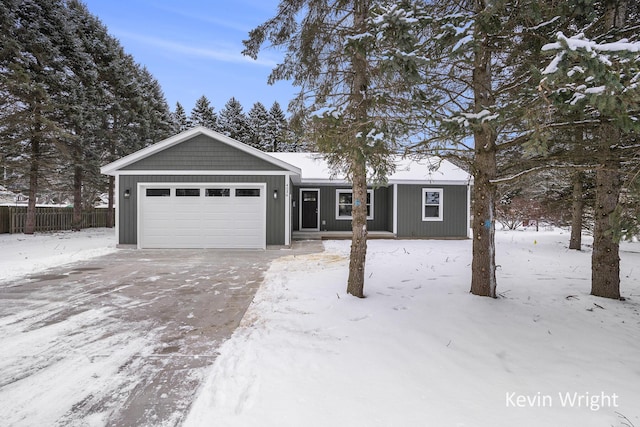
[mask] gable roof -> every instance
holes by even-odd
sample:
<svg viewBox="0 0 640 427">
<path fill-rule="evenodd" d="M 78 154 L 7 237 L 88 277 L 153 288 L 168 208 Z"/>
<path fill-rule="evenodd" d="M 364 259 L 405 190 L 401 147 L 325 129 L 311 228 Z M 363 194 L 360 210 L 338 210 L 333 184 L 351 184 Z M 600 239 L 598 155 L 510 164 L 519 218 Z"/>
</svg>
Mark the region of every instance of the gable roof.
<svg viewBox="0 0 640 427">
<path fill-rule="evenodd" d="M 102 167 L 100 173 L 108 175 L 117 175 L 125 168 L 153 155 L 190 140 L 199 135 L 204 135 L 229 146 L 281 168 L 285 172 L 291 172 L 293 181 L 297 184 L 346 184 L 350 183 L 342 176 L 334 175 L 321 153 L 267 153 L 257 149 L 202 126 L 198 126 L 140 150 Z M 395 157 L 396 170 L 388 178 L 388 183 L 458 185 L 465 185 L 473 181 L 469 173 L 446 160 L 433 156 L 420 159 L 413 159 L 400 156 Z"/>
<path fill-rule="evenodd" d="M 439 184 L 443 185 L 450 184 L 454 185 L 467 184 L 473 181 L 470 174 L 447 160 L 433 156 L 420 159 L 413 159 L 400 156 L 395 157 L 396 170 L 388 178 L 388 184 L 400 183 L 409 184 Z M 268 153 L 272 156 L 297 167 L 301 170 L 301 183 L 347 183 L 344 177 L 336 176 L 332 177 L 331 169 L 320 153 Z"/>
<path fill-rule="evenodd" d="M 102 174 L 111 175 L 117 175 L 120 170 L 141 160 L 174 146 L 189 140 L 199 135 L 205 135 L 215 140 L 277 166 L 298 176 L 301 172 L 299 168 L 257 149 L 242 143 L 227 136 L 202 126 L 198 126 L 140 150 L 104 166 L 100 169 Z"/>
</svg>

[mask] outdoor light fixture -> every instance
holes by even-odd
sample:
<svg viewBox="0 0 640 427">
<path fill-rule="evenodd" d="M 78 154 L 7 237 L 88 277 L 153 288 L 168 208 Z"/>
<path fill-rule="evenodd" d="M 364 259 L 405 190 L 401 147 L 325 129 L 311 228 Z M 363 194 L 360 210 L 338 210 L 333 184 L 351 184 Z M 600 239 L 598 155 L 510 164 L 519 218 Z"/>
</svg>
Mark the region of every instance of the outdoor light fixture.
<svg viewBox="0 0 640 427">
<path fill-rule="evenodd" d="M 126 188 L 128 189 L 125 189 L 123 196 L 125 199 L 129 199 L 131 194 L 130 189 Z"/>
<path fill-rule="evenodd" d="M 274 199 L 277 199 L 278 197 L 278 190 L 276 189 L 274 189 L 273 195 Z"/>
</svg>

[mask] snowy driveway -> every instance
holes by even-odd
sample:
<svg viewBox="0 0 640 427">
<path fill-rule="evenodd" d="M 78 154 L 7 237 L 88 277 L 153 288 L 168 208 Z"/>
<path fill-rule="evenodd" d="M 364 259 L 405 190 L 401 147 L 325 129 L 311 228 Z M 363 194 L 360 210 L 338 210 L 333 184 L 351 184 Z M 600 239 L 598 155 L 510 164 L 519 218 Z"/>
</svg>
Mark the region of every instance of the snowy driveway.
<svg viewBox="0 0 640 427">
<path fill-rule="evenodd" d="M 79 425 L 177 425 L 184 417 L 201 382 L 218 353 L 218 347 L 236 328 L 253 297 L 271 261 L 280 256 L 321 249 L 321 245 L 307 243 L 291 250 L 245 251 L 185 250 L 119 250 L 112 254 L 0 284 L 0 420 L 7 426 Z"/>
</svg>

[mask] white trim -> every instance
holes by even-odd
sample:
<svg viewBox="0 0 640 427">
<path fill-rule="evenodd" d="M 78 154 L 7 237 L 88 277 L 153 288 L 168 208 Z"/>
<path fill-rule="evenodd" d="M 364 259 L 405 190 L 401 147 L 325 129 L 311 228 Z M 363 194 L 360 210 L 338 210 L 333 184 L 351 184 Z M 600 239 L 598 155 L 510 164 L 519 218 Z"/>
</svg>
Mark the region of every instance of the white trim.
<svg viewBox="0 0 640 427">
<path fill-rule="evenodd" d="M 454 185 L 458 186 L 463 185 L 468 185 L 470 181 L 466 180 L 414 180 L 408 181 L 389 179 L 386 184 L 391 185 L 395 184 L 402 185 Z M 338 186 L 351 185 L 350 181 L 339 179 L 319 179 L 301 179 L 295 182 L 299 185 L 305 185 L 309 186 L 316 185 L 327 185 Z"/>
<path fill-rule="evenodd" d="M 290 175 L 292 173 L 285 171 L 239 170 L 192 170 L 194 171 L 186 170 L 132 170 L 130 171 L 126 170 L 124 171 L 117 171 L 113 176 L 128 175 L 132 175 L 136 176 L 145 175 L 161 175 L 172 176 L 199 175 L 218 176 L 222 175 L 237 176 L 249 175 L 252 176 L 267 176 Z"/>
<path fill-rule="evenodd" d="M 353 193 L 353 189 L 340 189 L 336 189 L 335 208 L 335 220 L 351 220 L 354 218 L 351 216 L 339 216 L 339 193 Z M 368 220 L 374 220 L 374 189 L 367 189 L 367 193 L 370 194 L 370 214 L 365 218 Z"/>
<path fill-rule="evenodd" d="M 299 206 L 298 211 L 299 209 L 299 231 L 320 231 L 320 188 L 302 188 L 302 186 L 299 190 Z M 303 210 L 302 207 L 303 203 L 302 192 L 305 191 L 315 191 L 317 194 L 317 209 L 316 216 L 317 216 L 316 220 L 317 228 L 302 228 L 302 214 Z"/>
<path fill-rule="evenodd" d="M 101 167 L 101 174 L 113 175 L 122 168 L 176 145 L 201 134 L 209 137 L 253 156 L 280 167 L 288 171 L 300 174 L 301 169 L 274 157 L 260 150 L 242 143 L 227 136 L 204 127 L 198 126 L 135 152 L 118 160 Z"/>
<path fill-rule="evenodd" d="M 470 180 L 413 180 L 409 181 L 395 180 L 388 180 L 388 184 L 411 185 L 436 185 L 440 186 L 449 185 L 468 185 Z"/>
<path fill-rule="evenodd" d="M 394 214 L 393 223 L 393 232 L 397 237 L 398 231 L 398 184 L 393 184 L 393 216 Z"/>
<path fill-rule="evenodd" d="M 119 215 L 121 202 L 120 204 L 119 183 L 119 177 L 114 177 L 114 195 L 113 195 L 115 206 L 114 218 L 115 226 L 116 241 L 116 245 L 121 245 L 120 239 L 120 235 L 119 231 L 120 227 L 120 222 Z M 124 202 L 124 196 L 123 198 Z"/>
<path fill-rule="evenodd" d="M 136 245 L 137 249 L 142 249 L 141 242 L 141 207 L 142 199 L 141 195 L 143 186 L 149 183 L 142 183 L 138 182 L 136 190 L 136 209 L 135 213 L 136 217 Z"/>
<path fill-rule="evenodd" d="M 471 220 L 471 186 L 469 183 L 467 186 L 467 213 L 466 218 L 467 236 L 468 238 L 472 238 Z"/>
<path fill-rule="evenodd" d="M 443 189 L 441 188 L 433 188 L 427 187 L 422 189 L 422 202 L 421 206 L 422 214 L 422 221 L 443 221 L 444 213 L 443 215 L 444 210 Z M 425 217 L 426 196 L 425 198 L 427 192 L 435 192 L 439 193 L 439 212 L 438 210 L 439 216 L 437 217 Z"/>
<path fill-rule="evenodd" d="M 292 230 L 291 221 L 291 194 L 290 175 L 284 175 L 284 193 L 285 215 L 285 231 L 284 242 L 285 246 L 289 246 L 291 243 L 291 228 Z"/>
<path fill-rule="evenodd" d="M 137 248 L 142 250 L 141 231 L 142 230 L 141 223 L 142 213 L 141 208 L 143 189 L 152 188 L 171 188 L 171 189 L 187 187 L 195 187 L 200 188 L 209 187 L 213 184 L 220 184 L 231 187 L 258 187 L 261 189 L 263 229 L 262 249 L 266 250 L 267 230 L 267 197 L 270 197 L 267 193 L 267 183 L 253 182 L 225 182 L 221 183 L 215 182 L 214 183 L 208 182 L 137 182 L 137 205 L 136 209 L 137 241 Z M 204 192 L 198 197 L 205 197 Z M 176 196 L 173 190 L 171 195 Z"/>
</svg>

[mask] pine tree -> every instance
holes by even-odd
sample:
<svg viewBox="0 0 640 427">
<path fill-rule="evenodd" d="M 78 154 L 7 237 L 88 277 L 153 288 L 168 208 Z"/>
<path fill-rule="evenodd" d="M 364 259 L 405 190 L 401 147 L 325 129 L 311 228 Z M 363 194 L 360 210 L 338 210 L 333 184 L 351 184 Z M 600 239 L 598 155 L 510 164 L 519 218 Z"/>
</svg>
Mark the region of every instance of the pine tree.
<svg viewBox="0 0 640 427">
<path fill-rule="evenodd" d="M 592 295 L 620 299 L 620 274 L 619 241 L 623 233 L 621 227 L 622 207 L 620 200 L 625 183 L 624 161 L 635 149 L 635 143 L 640 127 L 640 91 L 637 80 L 640 72 L 640 44 L 635 28 L 635 21 L 628 23 L 629 14 L 638 14 L 636 3 L 625 0 L 614 0 L 593 4 L 590 12 L 594 18 L 574 35 L 557 34 L 557 42 L 546 45 L 544 49 L 555 53 L 555 57 L 544 71 L 541 86 L 557 110 L 563 112 L 584 111 L 591 122 L 590 130 L 593 136 L 588 147 L 597 163 L 595 184 L 596 188 L 594 238 L 592 258 Z"/>
<path fill-rule="evenodd" d="M 215 131 L 218 127 L 217 122 L 217 117 L 212 106 L 207 98 L 203 94 L 196 102 L 194 107 L 191 112 L 190 119 L 192 126 L 203 126 Z"/>
<path fill-rule="evenodd" d="M 287 119 L 278 102 L 276 100 L 272 105 L 269 111 L 266 141 L 266 151 L 280 152 L 294 151 L 292 145 L 291 136 L 289 131 Z"/>
<path fill-rule="evenodd" d="M 108 185 L 110 196 L 110 206 L 113 206 L 113 180 L 106 181 L 99 171 L 100 164 L 168 136 L 170 123 L 169 111 L 158 83 L 148 71 L 136 64 L 113 37 L 109 36 L 105 27 L 77 0 L 50 0 L 35 2 L 11 1 L 0 3 L 0 19 L 2 23 L 0 61 L 0 91 L 4 106 L 0 113 L 0 153 L 12 169 L 17 184 L 30 188 L 26 233 L 33 233 L 35 224 L 35 205 L 37 196 L 46 191 L 71 192 L 74 200 L 74 228 L 80 228 L 82 205 L 93 202 Z"/>
<path fill-rule="evenodd" d="M 175 110 L 172 115 L 174 124 L 175 132 L 178 133 L 185 131 L 191 128 L 192 126 L 190 121 L 186 114 L 184 107 L 182 106 L 180 102 L 176 102 Z"/>
<path fill-rule="evenodd" d="M 218 128 L 221 133 L 238 141 L 249 144 L 250 142 L 250 135 L 248 122 L 247 118 L 239 101 L 232 97 L 220 111 L 218 119 Z"/>
<path fill-rule="evenodd" d="M 250 131 L 249 145 L 264 151 L 270 151 L 271 147 L 268 140 L 269 113 L 262 103 L 256 102 L 249 111 L 248 116 L 248 123 Z"/>
<path fill-rule="evenodd" d="M 455 0 L 450 2 L 427 2 L 427 12 L 424 16 L 425 46 L 417 51 L 430 60 L 424 70 L 425 80 L 428 84 L 422 116 L 411 118 L 412 122 L 423 126 L 424 140 L 421 149 L 467 162 L 474 179 L 473 191 L 472 254 L 471 294 L 496 298 L 497 290 L 495 254 L 495 231 L 497 191 L 502 180 L 514 179 L 522 170 L 505 177 L 497 164 L 500 153 L 541 138 L 539 114 L 541 108 L 531 70 L 537 66 L 542 55 L 540 51 L 542 37 L 552 30 L 544 23 L 551 20 L 546 15 L 548 5 L 535 1 L 520 2 Z"/>
<path fill-rule="evenodd" d="M 412 107 L 419 92 L 418 82 L 420 64 L 425 60 L 413 54 L 418 42 L 415 22 L 416 2 L 404 1 L 400 2 L 365 0 L 354 0 L 335 3 L 297 0 L 281 0 L 275 16 L 250 32 L 244 53 L 255 58 L 264 42 L 287 51 L 284 61 L 275 68 L 269 78 L 270 84 L 280 79 L 293 80 L 300 88 L 299 96 L 289 105 L 300 120 L 308 120 L 311 137 L 334 169 L 345 174 L 353 185 L 352 240 L 347 292 L 358 297 L 364 297 L 364 275 L 367 241 L 366 206 L 367 186 L 368 182 L 384 182 L 387 175 L 393 168 L 390 156 L 397 138 L 403 134 L 402 122 L 397 120 L 399 113 Z"/>
<path fill-rule="evenodd" d="M 57 29 L 62 22 L 60 2 L 51 0 L 37 3 L 28 3 L 12 0 L 0 3 L 0 21 L 3 22 L 0 43 L 2 50 L 0 60 L 0 91 L 7 102 L 0 113 L 2 121 L 1 131 L 2 151 L 7 163 L 22 176 L 27 178 L 28 196 L 27 217 L 25 227 L 25 234 L 33 234 L 35 230 L 35 212 L 36 202 L 42 182 L 42 176 L 46 169 L 57 164 L 56 146 L 62 139 L 60 126 L 56 121 L 57 100 L 53 94 L 63 86 L 65 64 L 64 59 L 59 50 Z"/>
</svg>

